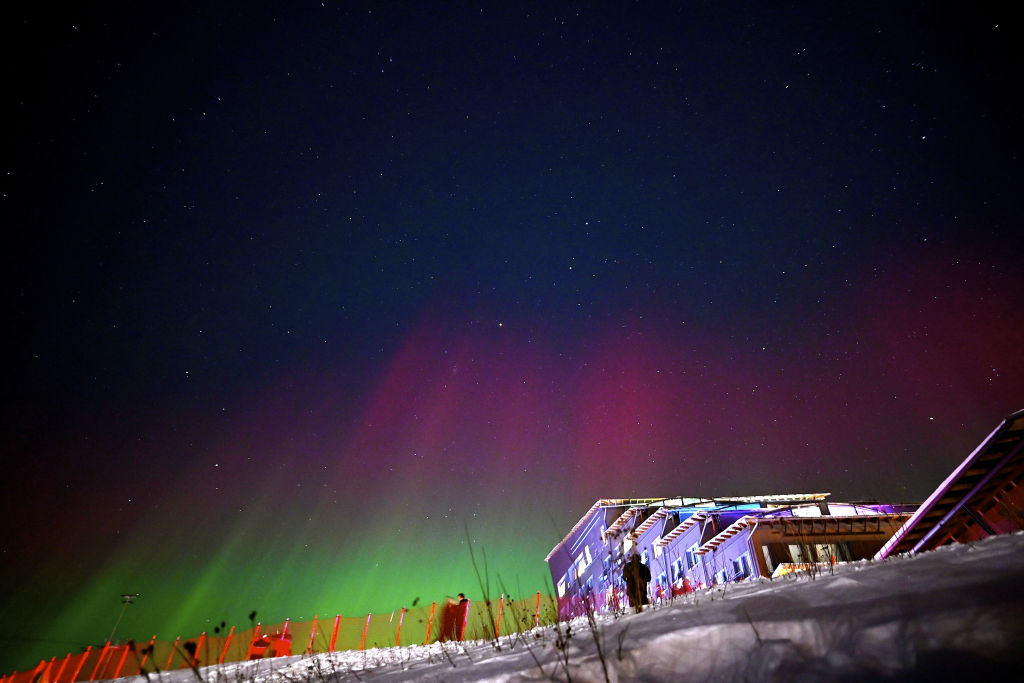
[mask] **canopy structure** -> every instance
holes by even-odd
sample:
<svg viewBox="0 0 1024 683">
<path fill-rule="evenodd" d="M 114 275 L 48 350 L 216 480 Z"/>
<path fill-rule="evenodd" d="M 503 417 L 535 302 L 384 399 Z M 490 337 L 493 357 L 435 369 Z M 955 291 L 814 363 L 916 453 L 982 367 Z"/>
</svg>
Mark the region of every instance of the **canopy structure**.
<svg viewBox="0 0 1024 683">
<path fill-rule="evenodd" d="M 878 552 L 875 557 L 881 559 L 894 554 L 923 552 L 951 542 L 970 542 L 989 536 L 1024 530 L 1024 487 L 1019 486 L 1024 472 L 1024 409 L 1005 418 L 996 428 L 939 486 L 910 518 Z"/>
</svg>

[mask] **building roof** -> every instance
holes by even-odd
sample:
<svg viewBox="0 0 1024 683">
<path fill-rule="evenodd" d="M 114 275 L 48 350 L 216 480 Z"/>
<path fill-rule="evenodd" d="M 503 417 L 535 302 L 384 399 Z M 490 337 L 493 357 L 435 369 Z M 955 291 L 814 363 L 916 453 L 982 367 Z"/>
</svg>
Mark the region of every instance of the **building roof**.
<svg viewBox="0 0 1024 683">
<path fill-rule="evenodd" d="M 977 509 L 997 496 L 1001 490 L 1015 485 L 1024 476 L 1024 410 L 1020 410 L 1005 418 L 989 435 L 939 486 L 910 518 L 876 554 L 876 559 L 907 552 L 914 553 L 932 549 L 953 540 L 957 533 L 965 531 L 968 526 L 974 525 L 974 533 L 992 534 L 985 523 L 979 519 Z"/>
<path fill-rule="evenodd" d="M 707 518 L 709 512 L 699 512 L 694 514 L 682 521 L 675 527 L 659 540 L 655 542 L 656 546 L 664 547 L 683 534 L 695 525 Z"/>
<path fill-rule="evenodd" d="M 631 508 L 640 507 L 646 507 L 653 504 L 660 504 L 671 499 L 664 498 L 632 499 L 620 499 L 606 498 L 597 500 L 563 538 L 559 543 L 555 545 L 545 558 L 545 561 L 549 561 L 556 551 L 561 547 L 581 529 L 587 521 L 597 510 L 610 507 L 618 507 L 627 506 Z"/>
<path fill-rule="evenodd" d="M 661 507 L 634 528 L 631 534 L 636 539 L 653 526 L 658 521 L 664 518 L 668 514 L 668 510 L 664 507 Z"/>
<path fill-rule="evenodd" d="M 642 509 L 638 507 L 631 507 L 627 509 L 608 526 L 606 530 L 607 534 L 615 534 L 620 530 L 635 516 L 639 515 Z"/>
<path fill-rule="evenodd" d="M 750 515 L 744 515 L 731 524 L 699 547 L 696 551 L 696 555 L 701 555 L 714 550 L 723 543 L 739 533 L 748 526 L 757 522 L 758 517 Z"/>
<path fill-rule="evenodd" d="M 762 525 L 776 527 L 783 527 L 786 535 L 807 537 L 827 535 L 876 534 L 889 531 L 897 524 L 908 517 L 908 513 L 880 513 L 870 514 L 840 515 L 836 516 L 826 515 L 810 517 L 796 516 L 745 515 L 731 524 L 699 547 L 696 551 L 696 555 L 702 555 L 715 550 L 724 543 L 749 527 Z"/>
<path fill-rule="evenodd" d="M 599 509 L 613 507 L 623 507 L 628 508 L 606 528 L 606 533 L 613 534 L 619 532 L 633 517 L 650 508 L 665 508 L 669 511 L 680 508 L 694 507 L 714 508 L 731 505 L 760 503 L 768 507 L 779 505 L 825 500 L 830 493 L 803 493 L 801 494 L 779 494 L 748 496 L 738 496 L 707 498 L 685 497 L 680 496 L 655 498 L 607 498 L 597 500 L 563 538 L 545 557 L 545 561 L 550 561 L 551 557 L 583 528 L 590 517 Z"/>
</svg>

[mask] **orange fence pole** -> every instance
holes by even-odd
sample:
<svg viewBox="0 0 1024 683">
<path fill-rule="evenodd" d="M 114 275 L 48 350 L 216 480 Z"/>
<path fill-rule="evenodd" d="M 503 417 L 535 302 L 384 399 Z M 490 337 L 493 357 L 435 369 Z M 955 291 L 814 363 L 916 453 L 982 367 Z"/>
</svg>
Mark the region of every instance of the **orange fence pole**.
<svg viewBox="0 0 1024 683">
<path fill-rule="evenodd" d="M 78 664 L 71 679 L 73 681 L 77 681 L 80 672 L 85 663 L 92 648 L 91 644 L 87 648 L 83 654 L 81 659 Z"/>
<path fill-rule="evenodd" d="M 169 670 L 172 661 L 179 641 L 181 640 L 179 635 L 175 640 L 173 644 L 167 661 L 165 665 L 164 670 Z"/>
<path fill-rule="evenodd" d="M 436 605 L 436 600 L 432 605 L 428 622 L 427 631 L 424 645 L 429 645 L 432 626 Z"/>
<path fill-rule="evenodd" d="M 221 653 L 218 659 L 218 664 L 222 664 L 224 660 L 226 655 L 235 629 L 235 625 L 232 625 L 227 636 L 225 644 Z"/>
<path fill-rule="evenodd" d="M 56 658 L 57 657 L 53 656 L 46 666 L 39 680 L 43 682 L 53 681 L 50 677 Z"/>
<path fill-rule="evenodd" d="M 53 679 L 54 683 L 58 682 L 71 656 L 70 651 L 63 660 L 56 677 Z"/>
<path fill-rule="evenodd" d="M 399 642 L 403 620 L 404 620 L 405 608 L 406 607 L 402 607 L 401 609 L 399 622 L 397 627 L 395 643 L 395 647 L 399 647 Z"/>
<path fill-rule="evenodd" d="M 95 678 L 109 650 L 110 643 L 109 639 L 104 646 L 101 652 L 97 662 L 88 680 L 91 681 L 95 680 Z"/>
<path fill-rule="evenodd" d="M 155 642 L 157 636 L 154 634 L 139 665 L 139 670 L 138 674 L 142 674 L 143 669 L 145 664 L 153 650 Z"/>
<path fill-rule="evenodd" d="M 194 667 L 198 665 L 202 649 L 205 640 L 206 632 L 202 632 L 194 655 L 189 663 L 189 667 Z"/>
<path fill-rule="evenodd" d="M 503 608 L 504 595 L 503 592 L 500 596 L 497 617 L 495 628 L 495 637 L 500 636 L 501 623 Z"/>
<path fill-rule="evenodd" d="M 536 608 L 535 623 L 535 627 L 539 627 L 539 620 L 540 602 L 541 594 L 538 590 L 536 597 Z"/>
<path fill-rule="evenodd" d="M 362 651 L 365 647 L 365 642 L 370 621 L 372 613 L 369 613 L 366 620 L 362 637 L 360 649 Z"/>
<path fill-rule="evenodd" d="M 314 637 L 316 633 L 317 625 L 318 615 L 314 615 L 311 631 L 306 650 L 306 654 L 312 654 L 312 649 L 313 645 Z"/>
<path fill-rule="evenodd" d="M 251 660 L 253 653 L 253 649 L 256 643 L 260 638 L 261 622 L 258 622 L 255 628 L 246 657 L 247 660 Z"/>
<path fill-rule="evenodd" d="M 341 615 L 337 614 L 335 620 L 332 634 L 329 645 L 329 652 L 334 652 L 340 624 Z"/>
<path fill-rule="evenodd" d="M 287 656 L 291 656 L 291 637 L 288 631 L 290 622 L 290 618 L 286 618 L 282 630 L 272 638 L 272 648 L 274 657 Z"/>
<path fill-rule="evenodd" d="M 124 645 L 124 650 L 120 659 L 117 667 L 114 674 L 114 678 L 119 678 L 123 667 L 127 658 L 128 653 L 130 649 L 128 645 Z"/>
</svg>

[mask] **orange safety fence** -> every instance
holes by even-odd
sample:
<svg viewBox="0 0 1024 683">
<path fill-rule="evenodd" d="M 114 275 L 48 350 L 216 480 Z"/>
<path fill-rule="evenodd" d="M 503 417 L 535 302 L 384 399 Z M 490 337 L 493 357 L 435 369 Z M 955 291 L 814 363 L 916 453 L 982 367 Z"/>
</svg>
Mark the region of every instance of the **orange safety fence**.
<svg viewBox="0 0 1024 683">
<path fill-rule="evenodd" d="M 320 653 L 337 650 L 352 650 L 426 644 L 443 640 L 467 640 L 490 639 L 553 623 L 557 613 L 556 602 L 549 596 L 538 594 L 525 599 L 507 600 L 504 596 L 488 601 L 473 601 L 460 605 L 449 600 L 383 613 L 346 616 L 341 615 L 317 616 L 309 621 L 260 624 L 244 629 L 233 627 L 226 633 L 204 633 L 193 637 L 162 640 L 154 636 L 150 640 L 100 644 L 88 647 L 82 652 L 44 660 L 31 669 L 0 676 L 0 683 L 74 683 L 80 681 L 95 681 L 191 667 L 201 667 L 260 658 Z"/>
</svg>

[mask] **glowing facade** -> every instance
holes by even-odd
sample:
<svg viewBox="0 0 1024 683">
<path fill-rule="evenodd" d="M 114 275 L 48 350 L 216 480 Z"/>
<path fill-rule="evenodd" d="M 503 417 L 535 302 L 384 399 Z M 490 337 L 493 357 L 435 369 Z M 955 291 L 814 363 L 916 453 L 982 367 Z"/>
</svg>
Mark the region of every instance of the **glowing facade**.
<svg viewBox="0 0 1024 683">
<path fill-rule="evenodd" d="M 546 558 L 558 596 L 560 616 L 568 617 L 590 607 L 599 611 L 624 606 L 623 561 L 635 552 L 651 570 L 652 579 L 647 594 L 653 603 L 683 592 L 725 582 L 777 575 L 800 569 L 819 569 L 832 563 L 870 558 L 910 516 L 914 506 L 828 502 L 826 493 L 702 499 L 694 498 L 599 499 Z"/>
</svg>

